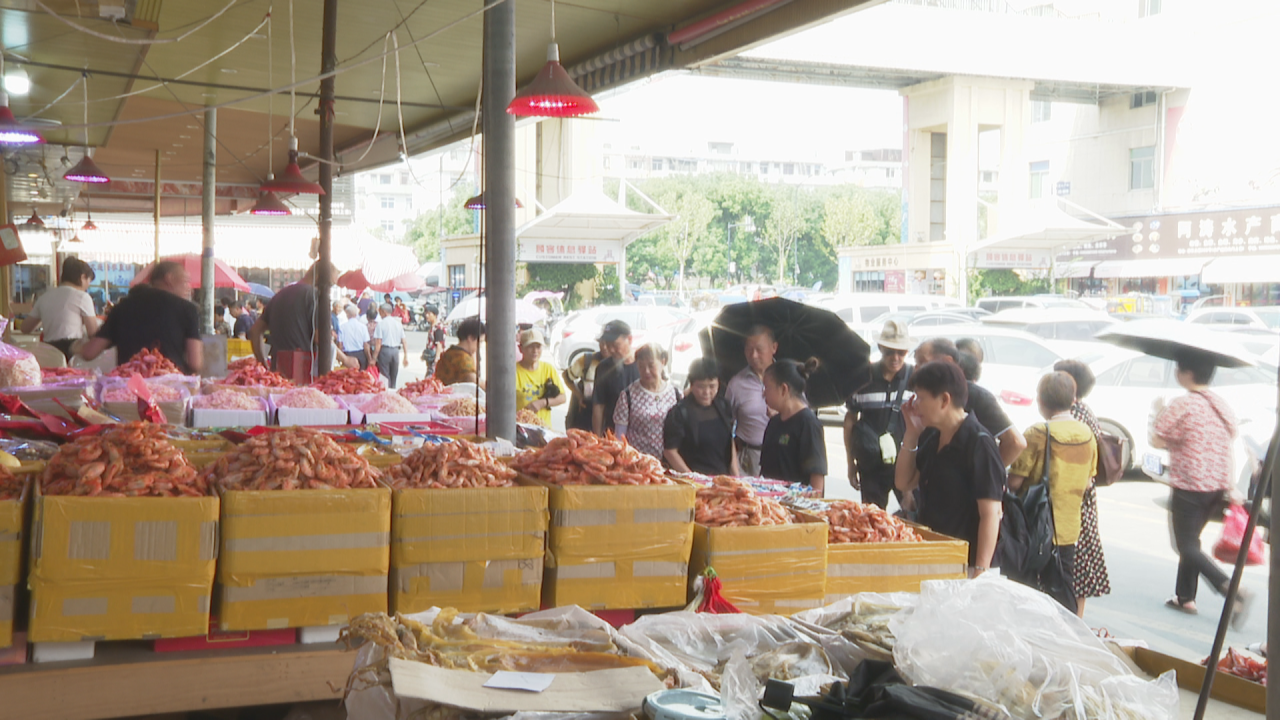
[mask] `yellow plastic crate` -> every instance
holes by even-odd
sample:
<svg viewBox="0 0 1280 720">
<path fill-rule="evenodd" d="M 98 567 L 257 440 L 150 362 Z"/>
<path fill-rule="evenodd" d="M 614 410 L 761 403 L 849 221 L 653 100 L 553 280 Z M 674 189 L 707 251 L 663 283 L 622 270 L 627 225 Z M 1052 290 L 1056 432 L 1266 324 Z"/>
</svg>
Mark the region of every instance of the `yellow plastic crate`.
<svg viewBox="0 0 1280 720">
<path fill-rule="evenodd" d="M 227 346 L 227 359 L 230 361 L 242 357 L 249 356 L 253 354 L 252 346 L 250 341 L 246 339 L 229 338 L 226 342 Z"/>
</svg>

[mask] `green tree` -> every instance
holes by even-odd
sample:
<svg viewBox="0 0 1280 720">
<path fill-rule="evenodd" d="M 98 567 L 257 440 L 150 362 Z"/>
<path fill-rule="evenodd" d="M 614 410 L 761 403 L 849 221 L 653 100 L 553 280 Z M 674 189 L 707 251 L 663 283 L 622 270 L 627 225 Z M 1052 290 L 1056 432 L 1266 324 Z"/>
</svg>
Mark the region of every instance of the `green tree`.
<svg viewBox="0 0 1280 720">
<path fill-rule="evenodd" d="M 786 283 L 788 253 L 794 251 L 800 238 L 805 232 L 805 224 L 799 203 L 783 201 L 775 205 L 772 213 L 765 224 L 764 241 L 775 253 L 777 264 L 777 283 Z"/>
<path fill-rule="evenodd" d="M 617 265 L 610 264 L 600 267 L 596 274 L 596 303 L 604 305 L 616 305 L 622 302 L 621 288 L 618 280 Z"/>
<path fill-rule="evenodd" d="M 1012 296 L 1029 295 L 1050 292 L 1048 278 L 1025 278 L 1013 269 L 979 269 L 970 271 L 969 291 L 971 304 L 980 298 L 991 296 Z"/>
<path fill-rule="evenodd" d="M 578 295 L 576 290 L 578 283 L 595 278 L 597 273 L 594 265 L 589 263 L 528 263 L 526 267 L 530 280 L 517 292 L 521 295 L 529 291 L 542 290 L 565 293 L 564 302 L 567 309 L 576 309 L 583 306 L 583 299 Z"/>
<path fill-rule="evenodd" d="M 472 193 L 470 187 L 459 185 L 454 188 L 453 195 L 445 201 L 444 205 L 422 213 L 407 227 L 401 242 L 412 247 L 420 260 L 429 261 L 439 258 L 441 238 L 475 233 L 475 211 L 468 210 L 463 206 Z"/>
<path fill-rule="evenodd" d="M 828 243 L 835 248 L 882 244 L 882 219 L 875 206 L 862 192 L 833 194 L 826 198 L 823 205 L 823 215 L 821 224 L 822 234 Z"/>
</svg>

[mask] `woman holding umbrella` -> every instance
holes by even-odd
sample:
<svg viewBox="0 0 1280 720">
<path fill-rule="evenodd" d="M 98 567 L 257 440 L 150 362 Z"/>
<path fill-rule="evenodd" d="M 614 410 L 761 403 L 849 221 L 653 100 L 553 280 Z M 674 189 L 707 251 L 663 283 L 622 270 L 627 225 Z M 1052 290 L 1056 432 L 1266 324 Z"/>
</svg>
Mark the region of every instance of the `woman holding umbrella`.
<svg viewBox="0 0 1280 720">
<path fill-rule="evenodd" d="M 1197 614 L 1196 598 L 1199 577 L 1203 575 L 1217 592 L 1227 595 L 1229 578 L 1201 549 L 1200 536 L 1208 521 L 1232 491 L 1230 471 L 1232 442 L 1237 432 L 1236 419 L 1229 405 L 1208 387 L 1216 368 L 1211 356 L 1188 349 L 1175 355 L 1177 381 L 1189 393 L 1174 400 L 1165 408 L 1158 400 L 1158 412 L 1153 429 L 1152 446 L 1168 449 L 1170 455 L 1169 472 L 1171 489 L 1170 510 L 1173 535 L 1179 561 L 1174 596 L 1165 601 L 1168 607 L 1190 614 Z M 1232 614 L 1232 625 L 1238 628 L 1243 622 L 1254 595 L 1241 587 Z"/>
</svg>

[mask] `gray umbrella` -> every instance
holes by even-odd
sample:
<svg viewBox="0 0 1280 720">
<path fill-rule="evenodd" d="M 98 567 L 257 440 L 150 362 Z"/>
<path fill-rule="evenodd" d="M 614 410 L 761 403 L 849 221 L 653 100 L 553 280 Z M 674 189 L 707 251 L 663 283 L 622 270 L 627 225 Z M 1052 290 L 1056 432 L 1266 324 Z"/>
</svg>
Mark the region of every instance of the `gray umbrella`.
<svg viewBox="0 0 1280 720">
<path fill-rule="evenodd" d="M 1167 319 L 1142 319 L 1116 324 L 1094 336 L 1099 340 L 1157 357 L 1173 360 L 1189 352 L 1209 357 L 1218 367 L 1242 367 L 1255 365 L 1252 355 L 1236 340 L 1225 333 L 1215 331 L 1206 326 Z"/>
</svg>

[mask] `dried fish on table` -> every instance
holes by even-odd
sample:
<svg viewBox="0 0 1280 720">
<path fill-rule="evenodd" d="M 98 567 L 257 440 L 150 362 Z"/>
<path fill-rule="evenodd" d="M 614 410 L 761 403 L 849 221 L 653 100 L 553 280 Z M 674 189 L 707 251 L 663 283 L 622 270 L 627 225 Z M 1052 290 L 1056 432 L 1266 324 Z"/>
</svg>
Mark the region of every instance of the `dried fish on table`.
<svg viewBox="0 0 1280 720">
<path fill-rule="evenodd" d="M 895 640 L 889 626 L 890 619 L 903 608 L 896 605 L 875 603 L 860 597 L 855 597 L 850 614 L 831 629 L 837 631 L 864 651 L 873 659 L 892 662 Z"/>
</svg>

